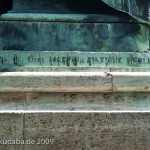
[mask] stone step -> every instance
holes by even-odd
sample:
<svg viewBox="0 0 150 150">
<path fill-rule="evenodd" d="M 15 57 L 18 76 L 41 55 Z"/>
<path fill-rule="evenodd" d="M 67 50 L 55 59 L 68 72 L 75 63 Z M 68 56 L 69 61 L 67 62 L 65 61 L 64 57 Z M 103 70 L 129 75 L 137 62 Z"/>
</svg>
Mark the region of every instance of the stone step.
<svg viewBox="0 0 150 150">
<path fill-rule="evenodd" d="M 33 92 L 25 93 L 17 92 L 19 93 L 13 92 L 8 92 L 10 93 L 5 92 L 1 92 L 0 95 L 0 112 L 18 112 L 23 111 L 21 112 L 36 111 L 44 112 L 47 111 L 57 111 L 64 112 L 83 111 L 81 112 L 89 111 L 93 112 L 98 111 L 99 113 L 116 111 L 129 112 L 133 111 L 138 112 L 149 111 L 150 109 L 150 102 L 149 100 L 150 96 L 150 92 L 127 92 L 107 93 L 108 92 L 100 93 L 91 93 L 93 92 L 85 93 L 76 93 L 74 92 L 68 93 L 62 92 L 64 93 L 55 93 Z"/>
<path fill-rule="evenodd" d="M 41 150 L 41 149 L 48 150 L 57 150 L 61 149 L 66 150 L 78 150 L 82 149 L 91 150 L 104 150 L 108 149 L 115 150 L 149 150 L 150 144 L 150 139 L 149 135 L 150 129 L 150 113 L 88 113 L 70 113 L 54 112 L 40 113 L 34 112 L 36 113 L 1 113 L 0 116 L 0 142 L 3 144 L 0 144 L 0 149 L 7 150 L 5 149 L 17 150 L 15 149 L 24 150 L 34 150 L 32 149 Z M 4 144 L 2 143 L 13 143 L 17 143 L 15 144 Z M 42 142 L 41 144 L 36 143 L 38 142 Z M 21 142 L 22 144 L 16 144 Z M 47 144 L 44 142 L 47 141 Z M 25 144 L 22 143 L 28 142 Z"/>
<path fill-rule="evenodd" d="M 44 111 L 48 110 L 59 111 L 69 111 L 78 110 L 83 111 L 87 110 L 94 111 L 114 111 L 118 110 L 123 111 L 150 111 L 150 104 L 149 100 L 150 94 L 150 73 L 148 72 L 143 73 L 143 72 L 107 72 L 59 72 L 1 72 L 0 77 L 0 104 L 1 102 L 0 110 L 3 111 L 13 110 L 20 111 L 18 110 L 29 111 L 35 110 L 38 111 Z"/>
<path fill-rule="evenodd" d="M 150 73 L 148 72 L 110 72 L 77 72 L 25 72 L 1 72 L 0 77 L 0 92 L 143 92 L 149 92 L 150 90 Z"/>
</svg>

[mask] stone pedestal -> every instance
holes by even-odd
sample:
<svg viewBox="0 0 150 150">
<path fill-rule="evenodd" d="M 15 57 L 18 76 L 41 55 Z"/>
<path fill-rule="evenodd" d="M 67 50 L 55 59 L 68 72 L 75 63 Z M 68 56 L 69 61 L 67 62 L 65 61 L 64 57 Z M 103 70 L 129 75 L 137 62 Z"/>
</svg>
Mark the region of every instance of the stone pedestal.
<svg viewBox="0 0 150 150">
<path fill-rule="evenodd" d="M 147 22 L 142 22 L 124 13 L 122 13 L 107 6 L 107 12 L 102 13 L 106 4 L 95 1 L 85 0 L 81 4 L 88 2 L 87 5 L 80 5 L 82 1 L 65 0 L 14 0 L 13 8 L 11 12 L 4 14 L 0 17 L 0 102 L 0 141 L 12 139 L 10 142 L 16 142 L 16 138 L 21 142 L 34 142 L 33 144 L 11 145 L 0 145 L 1 150 L 13 149 L 29 150 L 36 149 L 55 149 L 75 150 L 84 149 L 108 149 L 115 150 L 119 149 L 126 150 L 130 149 L 135 150 L 149 150 L 149 115 L 142 112 L 150 110 L 150 56 L 148 51 L 149 47 L 149 26 Z M 128 111 L 143 111 L 136 114 Z M 43 144 L 37 144 L 42 140 Z M 53 143 L 49 143 L 50 139 Z"/>
<path fill-rule="evenodd" d="M 139 22 L 135 19 L 125 14 L 124 15 L 116 10 L 111 8 L 102 2 L 92 1 L 89 0 L 85 2 L 84 0 L 80 1 L 64 0 L 32 0 L 34 1 L 26 0 L 14 0 L 13 3 L 12 13 L 2 15 L 0 25 L 0 33 L 2 38 L 0 38 L 0 50 L 7 51 L 13 50 L 22 51 L 68 51 L 91 52 L 146 52 L 149 48 L 149 26 L 145 23 Z M 106 7 L 107 12 L 102 10 Z"/>
</svg>

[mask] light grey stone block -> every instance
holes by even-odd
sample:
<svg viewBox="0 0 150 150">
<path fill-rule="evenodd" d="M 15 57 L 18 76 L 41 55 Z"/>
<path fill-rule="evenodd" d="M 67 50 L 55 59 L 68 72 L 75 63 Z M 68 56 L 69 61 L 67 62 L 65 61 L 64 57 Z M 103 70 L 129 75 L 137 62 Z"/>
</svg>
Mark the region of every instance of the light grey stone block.
<svg viewBox="0 0 150 150">
<path fill-rule="evenodd" d="M 25 93 L 0 93 L 0 110 L 5 110 L 9 111 L 14 110 L 25 110 L 25 105 L 24 107 L 25 103 L 26 97 Z"/>
<path fill-rule="evenodd" d="M 122 93 L 27 93 L 26 96 L 26 102 L 25 109 L 29 111 L 149 111 L 150 109 L 150 100 L 149 102 L 150 93 L 144 92 L 126 92 Z"/>
<path fill-rule="evenodd" d="M 89 150 L 109 150 L 107 149 L 116 150 L 149 150 L 149 140 L 150 142 L 149 133 L 149 127 L 150 129 L 149 122 L 150 124 L 149 114 L 139 113 L 139 114 L 121 113 L 123 114 L 112 114 L 86 113 L 88 114 L 81 113 L 77 113 L 73 114 L 69 113 L 65 114 L 61 113 L 51 114 L 46 114 L 26 114 L 25 117 L 26 122 L 25 125 L 25 140 L 30 138 L 35 140 L 35 142 L 38 138 L 45 139 L 50 138 L 54 139 L 54 143 L 50 145 L 26 145 L 24 150 L 29 150 L 33 149 L 40 150 L 42 149 L 47 150 L 51 149 L 52 150 L 71 150 L 69 149 L 78 150 L 82 149 Z"/>
<path fill-rule="evenodd" d="M 24 150 L 24 145 L 18 144 L 17 145 L 17 140 L 24 140 L 24 119 L 23 114 L 19 114 L 5 113 L 0 113 L 0 149 L 3 150 Z M 11 144 L 13 143 L 14 143 L 14 140 L 16 144 Z M 10 144 L 8 143 L 12 143 Z"/>
</svg>

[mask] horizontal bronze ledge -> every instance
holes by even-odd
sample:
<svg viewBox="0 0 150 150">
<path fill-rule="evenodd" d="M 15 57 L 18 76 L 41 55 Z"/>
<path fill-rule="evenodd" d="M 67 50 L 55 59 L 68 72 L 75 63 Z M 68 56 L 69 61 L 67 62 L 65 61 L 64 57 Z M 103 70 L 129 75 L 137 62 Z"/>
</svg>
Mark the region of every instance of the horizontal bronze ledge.
<svg viewBox="0 0 150 150">
<path fill-rule="evenodd" d="M 138 23 L 138 21 L 134 19 L 129 20 L 123 17 L 119 17 L 111 15 L 93 14 L 57 14 L 39 13 L 16 13 L 10 12 L 12 13 L 7 13 L 0 16 L 0 21 L 20 21 L 39 22 L 64 22 L 69 23 L 67 22 L 86 23 Z"/>
</svg>

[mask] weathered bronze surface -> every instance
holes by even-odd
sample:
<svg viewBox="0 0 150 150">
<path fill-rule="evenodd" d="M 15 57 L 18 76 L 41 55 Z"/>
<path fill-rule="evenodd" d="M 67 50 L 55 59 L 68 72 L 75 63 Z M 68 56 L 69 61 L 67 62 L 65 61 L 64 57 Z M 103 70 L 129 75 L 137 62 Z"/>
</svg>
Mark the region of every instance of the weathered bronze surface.
<svg viewBox="0 0 150 150">
<path fill-rule="evenodd" d="M 14 0 L 13 8 L 12 11 L 17 12 L 38 12 L 44 13 L 42 12 L 53 13 L 103 13 L 107 14 L 110 13 L 114 13 L 115 11 L 115 10 L 111 8 L 107 5 L 105 4 L 100 0 L 64 0 L 28 0 Z"/>
<path fill-rule="evenodd" d="M 144 2 L 143 2 L 140 0 L 130 0 L 126 1 L 118 0 L 91 0 L 93 1 L 87 0 L 75 0 L 77 1 L 69 0 L 43 0 L 45 1 L 39 0 L 31 0 L 33 1 L 27 0 L 14 0 L 13 5 L 13 11 L 18 12 L 40 12 L 59 13 L 75 13 L 73 12 L 80 13 L 103 13 L 107 14 L 112 13 L 116 13 L 115 9 L 120 11 L 118 14 L 122 14 L 121 13 L 122 10 L 123 11 L 137 18 L 138 19 L 142 19 L 148 21 L 149 19 L 149 13 L 150 1 L 148 0 L 144 0 Z"/>
<path fill-rule="evenodd" d="M 90 70 L 92 68 L 97 68 L 98 71 L 103 71 L 105 67 L 105 70 L 110 71 L 114 68 L 118 69 L 118 71 L 122 69 L 123 68 L 127 68 L 133 70 L 136 68 L 139 68 L 139 70 L 143 68 L 147 68 L 147 70 L 150 70 L 150 55 L 146 53 L 136 53 L 134 52 L 130 53 L 118 52 L 120 53 L 110 52 L 106 52 L 102 53 L 96 52 L 88 53 L 90 52 L 60 52 L 56 51 L 50 52 L 42 52 L 30 51 L 32 52 L 26 51 L 22 52 L 16 51 L 0 51 L 0 67 L 1 65 L 0 71 L 14 71 L 18 69 L 18 71 L 22 70 L 23 71 L 30 70 L 30 68 L 36 68 L 36 70 L 40 71 L 44 71 L 44 69 L 40 69 L 45 66 L 45 71 L 47 68 L 47 72 L 50 68 L 54 68 L 50 70 L 53 70 L 57 68 L 64 69 L 70 68 L 70 70 L 75 71 L 79 69 L 79 68 L 84 71 L 87 66 Z M 24 65 L 25 66 L 27 67 L 23 69 Z"/>
<path fill-rule="evenodd" d="M 26 0 L 13 0 L 13 8 L 10 14 L 2 15 L 0 19 L 0 50 L 8 50 L 31 51 L 69 51 L 104 52 L 145 52 L 149 47 L 149 25 L 143 22 L 139 22 L 138 18 L 146 19 L 145 13 L 139 10 L 139 5 L 136 6 L 137 10 L 130 9 L 131 4 L 134 8 L 135 3 L 129 3 L 118 1 L 118 3 L 114 2 L 106 1 L 105 2 L 113 7 L 108 6 L 104 2 L 96 0 L 92 1 L 88 0 L 77 1 L 67 0 L 43 0 L 32 0 L 34 1 Z M 120 10 L 128 11 L 132 16 L 136 16 L 136 19 L 132 19 L 128 14 L 120 12 Z M 144 9 L 147 5 L 148 1 L 144 1 L 146 2 L 141 6 L 144 10 L 148 12 L 148 10 Z M 140 15 L 138 17 L 137 11 Z M 50 14 L 44 14 L 46 13 L 52 13 Z"/>
<path fill-rule="evenodd" d="M 145 1 L 139 0 L 122 0 L 124 1 L 120 0 L 101 0 L 106 3 L 112 7 L 118 10 L 123 11 L 137 18 L 137 19 L 141 19 L 145 20 L 149 22 L 149 12 L 150 4 L 150 0 L 143 0 Z"/>
<path fill-rule="evenodd" d="M 68 21 L 64 22 L 57 21 L 57 18 L 55 17 L 53 22 L 47 22 L 43 21 L 38 23 L 30 21 L 25 22 L 15 21 L 0 21 L 0 36 L 1 34 L 0 43 L 0 50 L 8 50 L 31 51 L 74 51 L 95 52 L 136 52 L 145 52 L 149 47 L 149 28 L 146 26 L 141 24 L 121 23 L 85 23 L 80 19 L 78 20 L 82 22 L 73 23 Z"/>
</svg>

